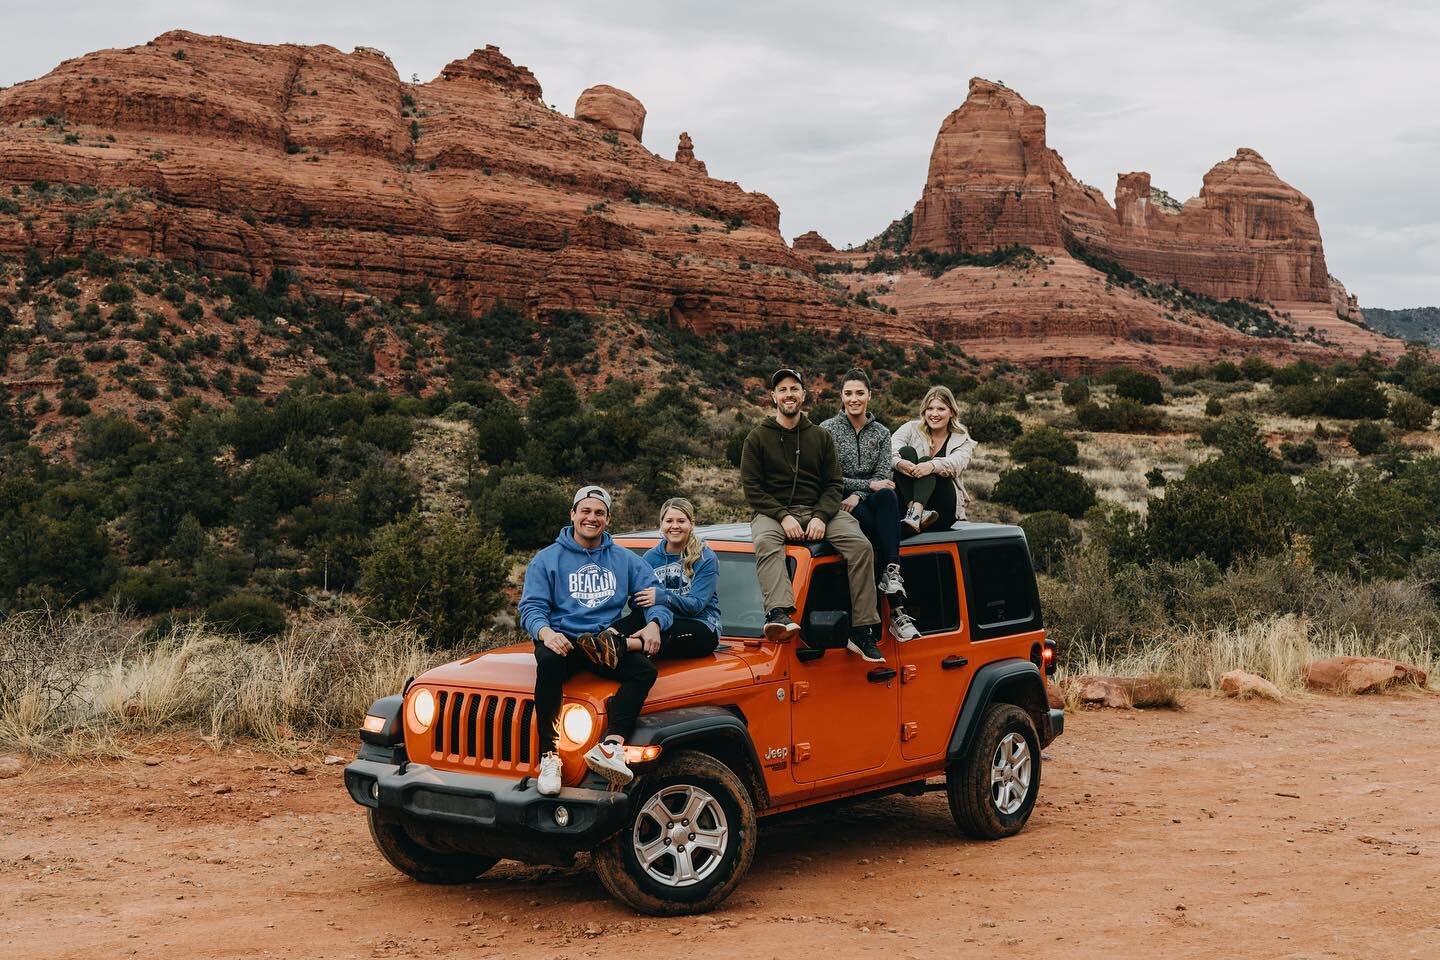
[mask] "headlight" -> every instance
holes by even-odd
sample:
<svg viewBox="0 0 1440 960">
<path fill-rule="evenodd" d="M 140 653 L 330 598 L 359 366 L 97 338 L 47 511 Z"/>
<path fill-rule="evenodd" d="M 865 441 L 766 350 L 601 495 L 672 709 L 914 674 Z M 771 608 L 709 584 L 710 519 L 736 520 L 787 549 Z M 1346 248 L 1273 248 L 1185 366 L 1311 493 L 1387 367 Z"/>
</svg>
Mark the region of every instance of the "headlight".
<svg viewBox="0 0 1440 960">
<path fill-rule="evenodd" d="M 572 703 L 564 706 L 561 713 L 561 732 L 566 739 L 577 746 L 583 745 L 588 742 L 594 730 L 595 719 L 589 708 L 581 704 Z"/>
<path fill-rule="evenodd" d="M 427 730 L 433 721 L 436 707 L 434 695 L 427 689 L 422 689 L 411 699 L 411 708 L 412 718 L 417 729 L 421 731 Z"/>
</svg>

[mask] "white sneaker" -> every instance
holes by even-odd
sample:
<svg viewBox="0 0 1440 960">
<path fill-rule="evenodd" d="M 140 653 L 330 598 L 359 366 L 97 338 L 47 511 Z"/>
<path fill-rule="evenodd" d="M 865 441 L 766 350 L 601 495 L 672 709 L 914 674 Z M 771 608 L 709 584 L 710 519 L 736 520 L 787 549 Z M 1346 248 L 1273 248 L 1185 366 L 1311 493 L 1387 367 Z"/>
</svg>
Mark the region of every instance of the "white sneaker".
<svg viewBox="0 0 1440 960">
<path fill-rule="evenodd" d="M 903 608 L 898 606 L 893 608 L 891 618 L 891 631 L 898 642 L 905 642 L 918 638 L 920 633 L 913 619 Z"/>
<path fill-rule="evenodd" d="M 922 508 L 921 506 L 913 502 L 902 519 L 902 524 L 909 527 L 913 532 L 917 533 L 921 530 Z"/>
<path fill-rule="evenodd" d="M 555 796 L 560 793 L 562 785 L 562 769 L 561 760 L 557 752 L 552 751 L 543 755 L 540 762 L 536 788 L 541 795 L 550 796 Z"/>
<path fill-rule="evenodd" d="M 906 593 L 899 563 L 891 563 L 886 566 L 878 587 L 880 592 L 887 596 L 902 596 Z"/>
<path fill-rule="evenodd" d="M 633 780 L 633 773 L 624 762 L 624 746 L 622 742 L 602 740 L 589 750 L 584 756 L 585 761 L 590 769 L 616 786 L 624 786 Z"/>
</svg>

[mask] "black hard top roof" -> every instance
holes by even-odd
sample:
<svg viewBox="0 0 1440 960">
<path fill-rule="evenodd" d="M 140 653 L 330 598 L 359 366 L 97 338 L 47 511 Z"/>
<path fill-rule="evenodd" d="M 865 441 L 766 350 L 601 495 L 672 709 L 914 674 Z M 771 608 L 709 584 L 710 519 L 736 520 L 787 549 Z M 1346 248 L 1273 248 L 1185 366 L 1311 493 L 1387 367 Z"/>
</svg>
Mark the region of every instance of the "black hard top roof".
<svg viewBox="0 0 1440 960">
<path fill-rule="evenodd" d="M 935 528 L 905 539 L 903 545 L 919 545 L 980 540 L 1007 539 L 1024 539 L 1024 533 L 1018 525 L 960 521 L 951 528 Z M 751 530 L 749 522 L 698 526 L 695 532 L 701 539 L 710 542 L 728 542 L 751 543 Z M 659 539 L 661 535 L 658 529 L 615 534 L 617 538 L 644 538 Z M 812 555 L 832 554 L 833 550 L 827 540 L 809 545 Z"/>
</svg>

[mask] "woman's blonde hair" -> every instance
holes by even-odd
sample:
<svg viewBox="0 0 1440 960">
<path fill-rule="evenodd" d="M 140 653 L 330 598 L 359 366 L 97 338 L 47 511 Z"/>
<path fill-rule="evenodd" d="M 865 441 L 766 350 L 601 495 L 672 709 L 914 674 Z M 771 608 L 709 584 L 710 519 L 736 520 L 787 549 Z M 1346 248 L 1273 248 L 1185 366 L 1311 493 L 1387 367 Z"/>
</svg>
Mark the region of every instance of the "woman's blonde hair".
<svg viewBox="0 0 1440 960">
<path fill-rule="evenodd" d="M 934 385 L 926 392 L 920 406 L 920 418 L 922 429 L 928 430 L 923 413 L 933 401 L 938 399 L 946 405 L 951 411 L 950 424 L 950 432 L 968 435 L 968 431 L 958 417 L 958 406 L 954 396 L 950 389 L 943 385 Z"/>
<path fill-rule="evenodd" d="M 695 506 L 687 499 L 682 497 L 673 497 L 664 502 L 659 513 L 659 523 L 663 525 L 665 514 L 673 509 L 682 513 L 692 522 L 692 530 L 682 555 L 682 567 L 685 579 L 690 580 L 693 576 L 695 567 L 701 559 L 704 544 L 700 537 L 693 530 L 696 518 Z"/>
</svg>

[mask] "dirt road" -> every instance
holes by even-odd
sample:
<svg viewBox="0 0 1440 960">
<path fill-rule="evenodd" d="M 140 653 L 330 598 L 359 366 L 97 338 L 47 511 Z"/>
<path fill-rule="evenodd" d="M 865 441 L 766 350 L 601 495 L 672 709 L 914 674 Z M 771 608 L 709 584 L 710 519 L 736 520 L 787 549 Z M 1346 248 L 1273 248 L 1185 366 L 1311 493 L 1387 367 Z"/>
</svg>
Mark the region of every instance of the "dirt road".
<svg viewBox="0 0 1440 960">
<path fill-rule="evenodd" d="M 458 888 L 422 887 L 393 872 L 374 852 L 360 814 L 344 794 L 339 767 L 312 762 L 298 775 L 267 753 L 245 749 L 216 755 L 197 740 L 156 742 L 142 747 L 159 765 L 120 761 L 90 766 L 39 765 L 0 785 L 0 955 L 15 957 L 491 957 L 930 957 L 1018 955 L 1037 957 L 1440 957 L 1440 697 L 1400 694 L 1383 698 L 1304 698 L 1296 702 L 1239 704 L 1197 695 L 1183 711 L 1082 713 L 1048 751 L 1040 803 L 1025 833 L 992 845 L 957 840 L 941 795 L 880 799 L 763 826 L 753 871 L 734 897 L 712 915 L 674 920 L 639 917 L 610 901 L 583 864 L 567 871 L 503 864 L 476 883 Z"/>
</svg>

